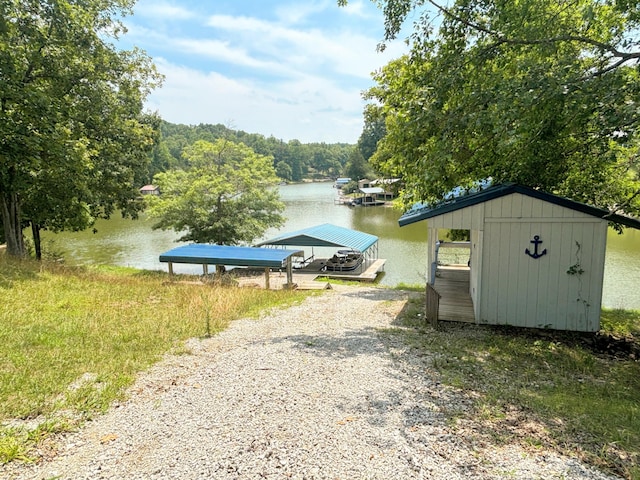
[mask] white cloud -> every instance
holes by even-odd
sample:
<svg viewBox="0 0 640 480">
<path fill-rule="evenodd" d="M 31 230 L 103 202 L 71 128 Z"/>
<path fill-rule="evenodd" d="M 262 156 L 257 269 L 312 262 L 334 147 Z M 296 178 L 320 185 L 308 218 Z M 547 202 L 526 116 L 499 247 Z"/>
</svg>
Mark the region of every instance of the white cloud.
<svg viewBox="0 0 640 480">
<path fill-rule="evenodd" d="M 363 1 L 349 1 L 346 7 L 342 7 L 344 11 L 349 14 L 357 17 L 368 18 L 370 17 L 366 9 Z"/>
<path fill-rule="evenodd" d="M 222 61 L 227 63 L 266 70 L 275 67 L 275 63 L 263 61 L 253 57 L 241 47 L 234 47 L 228 41 L 212 40 L 180 39 L 176 39 L 172 42 L 174 47 L 183 52 L 189 53 Z"/>
<path fill-rule="evenodd" d="M 249 132 L 308 142 L 318 141 L 355 143 L 361 132 L 363 103 L 361 91 L 373 85 L 370 74 L 405 51 L 400 42 L 390 45 L 383 54 L 375 52 L 380 38 L 370 36 L 371 24 L 381 26 L 381 18 L 372 18 L 375 13 L 372 9 L 366 10 L 363 0 L 349 2 L 349 7 L 338 9 L 334 0 L 326 0 L 279 7 L 267 13 L 247 10 L 251 15 L 203 14 L 211 6 L 203 1 L 200 5 L 200 14 L 183 23 L 144 21 L 154 15 L 172 14 L 170 3 L 151 4 L 149 0 L 142 0 L 144 16 L 129 25 L 129 40 L 148 51 L 165 77 L 164 86 L 151 95 L 147 106 L 170 122 L 190 124 L 207 123 L 222 123 Z M 183 9 L 176 16 L 186 18 L 190 13 Z"/>
<path fill-rule="evenodd" d="M 283 23 L 291 25 L 303 23 L 308 19 L 325 11 L 331 6 L 335 6 L 334 0 L 326 0 L 319 2 L 308 1 L 303 3 L 298 1 L 294 3 L 279 6 L 275 9 L 275 13 L 279 20 Z"/>
<path fill-rule="evenodd" d="M 174 20 L 188 20 L 194 18 L 194 13 L 182 7 L 163 2 L 151 1 L 140 1 L 135 8 L 135 14 L 155 19 Z"/>
<path fill-rule="evenodd" d="M 395 49 L 389 49 L 383 56 L 375 51 L 378 40 L 348 30 L 336 31 L 323 31 L 318 29 L 302 30 L 285 27 L 278 24 L 247 17 L 234 17 L 217 15 L 209 18 L 207 24 L 211 27 L 228 32 L 235 42 L 241 42 L 246 50 L 252 50 L 256 54 L 265 54 L 277 60 L 276 64 L 281 69 L 286 69 L 292 72 L 299 70 L 323 70 L 327 72 L 333 71 L 358 78 L 369 78 L 371 72 L 392 58 Z M 268 66 L 271 62 L 263 64 Z"/>
<path fill-rule="evenodd" d="M 255 81 L 233 79 L 216 72 L 205 73 L 174 64 L 162 59 L 156 59 L 157 67 L 167 76 L 163 88 L 152 93 L 147 106 L 152 110 L 159 110 L 163 118 L 171 122 L 188 124 L 209 123 L 229 124 L 234 128 L 267 136 L 272 135 L 286 140 L 297 139 L 303 142 L 313 142 L 318 141 L 355 143 L 362 129 L 362 113 L 363 103 L 356 89 L 345 89 L 329 80 L 313 76 L 307 76 L 273 85 L 268 85 Z"/>
</svg>

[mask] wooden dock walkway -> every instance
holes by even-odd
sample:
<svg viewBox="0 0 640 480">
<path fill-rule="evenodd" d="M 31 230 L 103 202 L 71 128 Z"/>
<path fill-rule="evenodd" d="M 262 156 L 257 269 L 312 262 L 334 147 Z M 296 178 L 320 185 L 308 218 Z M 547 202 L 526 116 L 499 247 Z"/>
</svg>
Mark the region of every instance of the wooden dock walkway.
<svg viewBox="0 0 640 480">
<path fill-rule="evenodd" d="M 466 322 L 475 323 L 475 319 L 472 300 L 469 293 L 470 277 L 469 267 L 460 266 L 441 266 L 437 268 L 435 284 L 432 286 L 441 296 L 439 303 L 438 316 L 438 320 Z"/>
<path fill-rule="evenodd" d="M 379 259 L 365 260 L 364 264 L 364 268 L 359 268 L 354 271 L 321 271 L 326 262 L 326 259 L 319 258 L 302 268 L 294 270 L 294 274 L 311 275 L 315 278 L 319 277 L 346 280 L 374 282 L 379 273 L 384 271 L 386 259 Z"/>
</svg>

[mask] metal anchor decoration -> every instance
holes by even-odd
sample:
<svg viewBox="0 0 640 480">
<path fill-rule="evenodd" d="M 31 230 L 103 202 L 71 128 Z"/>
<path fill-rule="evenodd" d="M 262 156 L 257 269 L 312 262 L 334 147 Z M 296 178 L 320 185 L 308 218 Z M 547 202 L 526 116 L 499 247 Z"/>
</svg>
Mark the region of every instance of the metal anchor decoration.
<svg viewBox="0 0 640 480">
<path fill-rule="evenodd" d="M 529 242 L 534 244 L 534 250 L 533 254 L 529 249 L 525 249 L 525 253 L 534 259 L 537 259 L 545 255 L 547 252 L 546 248 L 541 252 L 539 253 L 538 249 L 540 244 L 543 243 L 539 235 L 535 235 L 533 240 Z"/>
</svg>

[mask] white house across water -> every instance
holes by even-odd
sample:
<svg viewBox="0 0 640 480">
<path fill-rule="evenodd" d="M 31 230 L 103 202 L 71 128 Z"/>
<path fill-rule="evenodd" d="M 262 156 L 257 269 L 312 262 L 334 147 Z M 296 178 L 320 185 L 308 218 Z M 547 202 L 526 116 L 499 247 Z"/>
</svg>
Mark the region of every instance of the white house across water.
<svg viewBox="0 0 640 480">
<path fill-rule="evenodd" d="M 429 249 L 427 261 L 429 276 L 427 282 L 441 295 L 440 320 L 466 320 L 455 313 L 456 309 L 441 304 L 468 305 L 470 314 L 467 320 L 474 323 L 593 332 L 599 330 L 607 231 L 609 221 L 640 230 L 640 220 L 616 214 L 581 203 L 516 184 L 505 184 L 493 186 L 431 206 L 414 207 L 399 219 L 400 227 L 427 219 Z M 443 229 L 462 229 L 470 232 L 468 265 L 459 266 L 454 273 L 456 285 L 464 285 L 463 290 L 452 288 L 444 282 L 449 273 L 437 262 L 438 232 Z"/>
</svg>

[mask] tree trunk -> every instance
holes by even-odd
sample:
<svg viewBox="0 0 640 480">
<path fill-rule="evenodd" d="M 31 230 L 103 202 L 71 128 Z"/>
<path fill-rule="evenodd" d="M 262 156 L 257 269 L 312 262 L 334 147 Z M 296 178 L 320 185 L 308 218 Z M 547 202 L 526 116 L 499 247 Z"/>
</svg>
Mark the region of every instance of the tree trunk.
<svg viewBox="0 0 640 480">
<path fill-rule="evenodd" d="M 3 224 L 7 249 L 7 254 L 18 257 L 22 257 L 26 256 L 26 251 L 22 232 L 21 223 L 20 201 L 17 193 L 0 194 L 0 212 Z"/>
<path fill-rule="evenodd" d="M 41 242 L 40 232 L 41 230 L 40 226 L 33 222 L 31 222 L 32 233 L 34 245 L 35 253 L 36 260 L 40 261 L 42 259 Z"/>
</svg>

